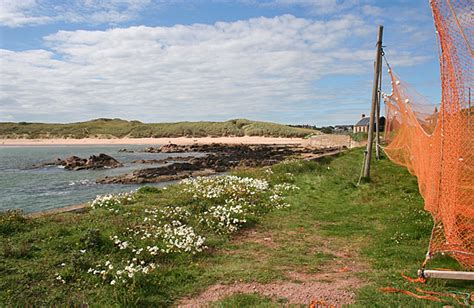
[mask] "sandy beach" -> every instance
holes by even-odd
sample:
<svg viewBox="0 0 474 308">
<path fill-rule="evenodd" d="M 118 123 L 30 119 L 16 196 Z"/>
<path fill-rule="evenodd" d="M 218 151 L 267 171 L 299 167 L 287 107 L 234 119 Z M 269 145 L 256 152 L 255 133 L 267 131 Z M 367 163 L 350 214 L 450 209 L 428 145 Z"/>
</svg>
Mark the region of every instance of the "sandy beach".
<svg viewBox="0 0 474 308">
<path fill-rule="evenodd" d="M 283 138 L 271 137 L 249 136 L 242 137 L 211 137 L 189 138 L 185 137 L 169 138 L 138 138 L 104 139 L 85 138 L 83 139 L 6 139 L 0 139 L 0 146 L 46 146 L 69 145 L 134 145 L 138 144 L 160 145 L 172 143 L 180 145 L 199 144 L 224 143 L 229 144 L 302 144 L 305 140 L 301 138 Z"/>
</svg>

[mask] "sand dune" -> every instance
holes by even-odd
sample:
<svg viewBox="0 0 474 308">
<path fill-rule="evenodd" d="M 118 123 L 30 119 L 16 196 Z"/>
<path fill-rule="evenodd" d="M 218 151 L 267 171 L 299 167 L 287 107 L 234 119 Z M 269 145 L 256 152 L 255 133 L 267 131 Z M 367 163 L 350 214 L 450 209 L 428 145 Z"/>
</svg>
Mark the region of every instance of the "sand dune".
<svg viewBox="0 0 474 308">
<path fill-rule="evenodd" d="M 65 145 L 124 145 L 143 144 L 158 145 L 172 143 L 182 145 L 186 145 L 195 143 L 202 144 L 218 143 L 239 144 L 299 144 L 304 143 L 304 139 L 300 138 L 286 138 L 270 137 L 248 136 L 242 137 L 210 137 L 190 138 L 186 137 L 168 138 L 138 138 L 104 139 L 85 138 L 83 139 L 0 139 L 0 146 L 42 146 Z"/>
</svg>

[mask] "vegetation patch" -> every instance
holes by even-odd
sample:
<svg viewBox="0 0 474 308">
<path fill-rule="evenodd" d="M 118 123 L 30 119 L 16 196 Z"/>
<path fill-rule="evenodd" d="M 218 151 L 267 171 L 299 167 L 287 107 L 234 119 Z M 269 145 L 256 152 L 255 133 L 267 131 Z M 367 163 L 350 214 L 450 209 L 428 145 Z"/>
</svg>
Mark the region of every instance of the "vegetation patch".
<svg viewBox="0 0 474 308">
<path fill-rule="evenodd" d="M 122 138 L 127 137 L 131 138 L 188 137 L 198 137 L 249 136 L 290 137 L 303 137 L 309 134 L 319 133 L 313 129 L 292 127 L 285 125 L 268 122 L 252 121 L 244 119 L 238 119 L 221 122 L 188 122 L 166 123 L 144 123 L 137 121 L 128 121 L 120 119 L 106 119 L 102 118 L 90 121 L 66 124 L 46 123 L 30 123 L 26 122 L 14 123 L 8 122 L 0 123 L 0 138 L 26 138 L 30 139 L 41 138 L 71 138 L 75 139 L 88 138 Z"/>
<path fill-rule="evenodd" d="M 228 175 L 216 177 L 187 179 L 176 185 L 161 189 L 144 188 L 136 192 L 99 196 L 91 202 L 88 213 L 81 215 L 64 214 L 38 220 L 38 227 L 25 229 L 30 222 L 17 212 L 8 212 L 1 215 L 2 231 L 7 237 L 2 242 L 4 261 L 0 269 L 6 276 L 1 281 L 3 303 L 42 304 L 63 303 L 65 299 L 76 296 L 86 303 L 116 304 L 145 303 L 147 296 L 143 296 L 150 284 L 166 288 L 175 288 L 164 281 L 176 275 L 191 275 L 187 270 L 175 272 L 175 267 L 188 266 L 195 267 L 192 262 L 197 258 L 202 258 L 242 227 L 253 225 L 267 213 L 288 207 L 285 195 L 298 188 L 291 183 L 272 183 L 270 177 L 255 178 Z M 152 302 L 162 304 L 171 303 L 173 293 L 166 291 Z M 24 268 L 43 272 L 39 281 L 37 275 L 24 275 Z M 24 283 L 24 288 L 16 288 L 16 277 Z M 52 288 L 55 292 L 41 293 L 43 288 Z M 32 241 L 37 248 L 36 254 L 30 251 Z M 39 261 L 44 269 L 34 265 L 34 261 Z M 90 291 L 93 285 L 97 292 Z M 108 292 L 109 296 L 99 296 Z"/>
<path fill-rule="evenodd" d="M 364 132 L 360 132 L 356 133 L 351 133 L 350 136 L 352 139 L 353 140 L 358 142 L 367 141 L 368 137 L 368 133 Z"/>
<path fill-rule="evenodd" d="M 363 150 L 350 151 L 335 158 L 325 158 L 317 162 L 291 161 L 260 169 L 241 169 L 226 177 L 191 179 L 165 189 L 145 188 L 127 195 L 98 198 L 85 214 L 68 213 L 28 220 L 14 213 L 3 213 L 0 218 L 2 233 L 0 259 L 0 305 L 56 305 L 71 304 L 139 306 L 147 305 L 166 306 L 204 298 L 218 306 L 254 306 L 298 304 L 308 305 L 310 300 L 320 300 L 338 304 L 351 303 L 374 306 L 418 306 L 429 303 L 403 294 L 386 294 L 379 290 L 385 286 L 416 292 L 415 286 L 428 291 L 469 293 L 473 291 L 472 283 L 430 279 L 426 285 L 414 285 L 403 278 L 401 272 L 414 276 L 425 255 L 432 226 L 431 217 L 423 209 L 423 201 L 418 192 L 416 179 L 405 170 L 384 159 L 374 163 L 371 182 L 356 186 Z M 435 258 L 428 266 L 459 269 L 459 265 L 450 258 Z M 452 305 L 457 303 L 449 298 L 438 305 Z M 221 296 L 205 298 L 214 291 Z M 299 297 L 290 294 L 305 294 Z"/>
</svg>

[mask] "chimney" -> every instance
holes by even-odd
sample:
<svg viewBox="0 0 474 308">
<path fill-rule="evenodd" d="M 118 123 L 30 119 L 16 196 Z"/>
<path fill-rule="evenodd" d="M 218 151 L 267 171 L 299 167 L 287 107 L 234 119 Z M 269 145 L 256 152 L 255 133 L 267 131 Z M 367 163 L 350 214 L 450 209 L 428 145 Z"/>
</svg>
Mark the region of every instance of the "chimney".
<svg viewBox="0 0 474 308">
<path fill-rule="evenodd" d="M 365 118 L 365 114 L 362 113 L 361 116 L 362 119 Z"/>
</svg>

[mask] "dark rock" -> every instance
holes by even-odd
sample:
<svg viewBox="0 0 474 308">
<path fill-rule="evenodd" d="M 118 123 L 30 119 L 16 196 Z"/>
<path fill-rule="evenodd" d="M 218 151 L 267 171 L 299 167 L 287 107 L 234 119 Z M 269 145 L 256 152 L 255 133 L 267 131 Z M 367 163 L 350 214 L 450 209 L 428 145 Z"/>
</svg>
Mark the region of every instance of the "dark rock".
<svg viewBox="0 0 474 308">
<path fill-rule="evenodd" d="M 162 152 L 160 150 L 160 148 L 150 147 L 145 148 L 143 151 L 149 153 L 158 153 Z"/>
<path fill-rule="evenodd" d="M 214 143 L 212 144 L 206 144 L 200 145 L 202 144 L 183 145 L 171 144 L 164 145 L 158 148 L 154 147 L 149 147 L 144 149 L 144 152 L 153 153 L 176 153 L 195 152 L 220 153 L 230 151 L 243 147 L 247 147 L 247 145 L 231 145 Z"/>
<path fill-rule="evenodd" d="M 175 163 L 170 165 L 161 167 L 136 170 L 128 174 L 114 177 L 106 177 L 96 182 L 105 184 L 118 183 L 127 184 L 132 183 L 151 183 L 176 180 L 191 176 L 204 175 L 215 173 L 215 171 L 210 169 L 206 170 L 201 169 L 199 166 L 188 163 Z M 205 174 L 201 171 L 206 171 Z"/>
<path fill-rule="evenodd" d="M 169 144 L 161 147 L 159 150 L 162 153 L 175 153 L 190 152 L 187 146 L 179 146 L 175 144 Z"/>
<path fill-rule="evenodd" d="M 74 170 L 91 169 L 95 169 L 114 168 L 121 167 L 124 165 L 118 161 L 114 158 L 106 154 L 101 153 L 98 156 L 94 155 L 90 156 L 82 165 L 77 166 L 73 168 Z M 80 161 L 84 161 L 84 159 L 80 159 Z M 66 169 L 70 169 L 66 166 L 65 167 Z"/>
<path fill-rule="evenodd" d="M 76 156 L 72 156 L 67 158 L 63 160 L 58 157 L 55 161 L 39 164 L 32 167 L 37 168 L 48 166 L 64 166 L 64 169 L 69 170 L 97 169 L 114 168 L 121 167 L 124 165 L 118 161 L 114 158 L 108 155 L 102 153 L 98 155 L 92 155 L 87 159 Z"/>
<path fill-rule="evenodd" d="M 145 160 L 147 159 L 136 160 L 132 161 L 132 163 L 143 164 L 166 164 L 171 162 L 186 161 L 188 162 L 194 158 L 194 156 L 187 156 L 183 157 L 169 157 L 162 159 L 153 159 Z"/>
<path fill-rule="evenodd" d="M 63 160 L 61 164 L 68 170 L 77 170 L 75 169 L 84 166 L 87 161 L 87 159 L 81 158 L 76 156 L 72 156 Z"/>
</svg>

